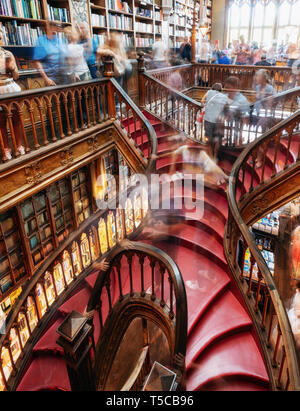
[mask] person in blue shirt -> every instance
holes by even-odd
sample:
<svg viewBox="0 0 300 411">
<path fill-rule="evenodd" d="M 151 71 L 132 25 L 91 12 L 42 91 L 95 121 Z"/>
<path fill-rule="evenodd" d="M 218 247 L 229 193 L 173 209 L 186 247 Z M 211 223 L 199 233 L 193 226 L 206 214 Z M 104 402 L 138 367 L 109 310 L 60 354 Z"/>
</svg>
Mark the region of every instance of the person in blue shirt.
<svg viewBox="0 0 300 411">
<path fill-rule="evenodd" d="M 85 58 L 91 74 L 92 78 L 97 78 L 101 76 L 98 67 L 96 56 L 98 47 L 94 38 L 91 38 L 88 24 L 86 22 L 82 22 L 78 25 L 78 29 L 80 34 L 80 43 L 83 45 L 84 49 Z"/>
<path fill-rule="evenodd" d="M 218 64 L 231 64 L 231 59 L 222 51 L 219 52 L 218 60 Z"/>
<path fill-rule="evenodd" d="M 63 58 L 62 45 L 57 35 L 57 33 L 60 29 L 58 25 L 51 21 L 47 21 L 46 26 L 46 34 L 39 37 L 33 52 L 33 59 L 38 70 L 41 76 L 44 80 L 47 86 L 52 86 L 59 85 L 64 83 L 63 68 Z"/>
</svg>

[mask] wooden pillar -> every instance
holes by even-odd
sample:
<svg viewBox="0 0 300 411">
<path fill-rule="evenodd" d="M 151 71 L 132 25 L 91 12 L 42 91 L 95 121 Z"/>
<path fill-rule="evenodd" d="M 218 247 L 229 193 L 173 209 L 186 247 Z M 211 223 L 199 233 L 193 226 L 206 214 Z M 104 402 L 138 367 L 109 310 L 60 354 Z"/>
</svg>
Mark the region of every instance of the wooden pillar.
<svg viewBox="0 0 300 411">
<path fill-rule="evenodd" d="M 107 97 L 108 112 L 109 116 L 114 119 L 116 116 L 116 102 L 114 96 L 114 89 L 113 84 L 109 81 L 107 84 L 107 94 L 106 99 Z M 114 77 L 114 64 L 113 59 L 111 56 L 107 56 L 103 59 L 104 65 L 104 74 L 103 72 L 104 77 L 110 78 Z"/>
<path fill-rule="evenodd" d="M 139 96 L 139 105 L 141 109 L 145 108 L 145 99 L 146 94 L 144 77 L 143 75 L 146 70 L 145 65 L 144 53 L 143 52 L 139 52 L 137 62 L 138 60 L 138 76 Z"/>
<path fill-rule="evenodd" d="M 191 63 L 194 64 L 196 63 L 196 0 L 194 0 L 193 16 L 193 20 L 191 36 Z"/>
<path fill-rule="evenodd" d="M 57 331 L 60 336 L 56 342 L 64 349 L 64 356 L 66 363 L 72 392 L 73 391 L 96 391 L 95 379 L 92 364 L 91 352 L 93 336 L 93 326 L 88 323 L 88 318 L 73 310 L 66 318 L 60 326 Z"/>
</svg>

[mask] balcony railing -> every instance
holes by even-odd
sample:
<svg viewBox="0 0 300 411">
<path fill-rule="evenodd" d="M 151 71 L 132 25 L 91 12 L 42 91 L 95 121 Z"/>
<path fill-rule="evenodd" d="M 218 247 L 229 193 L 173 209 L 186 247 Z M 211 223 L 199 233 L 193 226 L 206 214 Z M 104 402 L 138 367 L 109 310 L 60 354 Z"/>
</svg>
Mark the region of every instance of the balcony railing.
<svg viewBox="0 0 300 411">
<path fill-rule="evenodd" d="M 151 113 L 167 123 L 180 132 L 185 133 L 189 137 L 203 144 L 207 142 L 205 135 L 203 116 L 204 109 L 203 105 L 168 85 L 171 75 L 177 72 L 183 77 L 183 91 L 197 86 L 205 80 L 206 87 L 211 87 L 214 82 L 224 82 L 229 75 L 234 75 L 241 79 L 241 91 L 253 92 L 255 71 L 260 67 L 252 66 L 229 66 L 192 64 L 170 67 L 162 69 L 145 71 L 143 57 L 140 56 L 139 62 L 140 90 L 140 104 Z M 264 132 L 291 115 L 299 108 L 300 87 L 289 88 L 294 85 L 294 78 L 290 68 L 282 67 L 265 67 L 269 72 L 276 90 L 287 89 L 276 94 L 249 105 L 249 112 L 243 117 L 238 113 L 231 115 L 224 114 L 221 122 L 223 135 L 222 146 L 232 148 L 241 148 L 260 137 Z M 243 80 L 247 73 L 247 81 Z"/>
<path fill-rule="evenodd" d="M 149 168 L 153 166 L 152 154 L 156 152 L 156 137 L 153 128 L 139 109 L 113 78 L 104 78 L 66 85 L 31 90 L 18 93 L 8 94 L 0 97 L 0 147 L 2 162 L 12 161 L 17 158 L 24 157 L 29 153 L 39 153 L 39 149 L 45 146 L 49 147 L 58 141 L 76 136 L 80 137 L 84 133 L 94 133 L 107 121 L 122 121 L 125 116 L 132 119 L 137 127 L 126 134 L 128 138 L 138 148 L 138 139 L 142 136 L 144 150 L 139 153 L 146 158 Z M 25 154 L 20 151 L 20 145 L 24 148 Z"/>
<path fill-rule="evenodd" d="M 224 65 L 214 64 L 198 64 L 188 64 L 163 68 L 154 70 L 147 71 L 148 74 L 161 81 L 166 84 L 169 84 L 169 79 L 173 72 L 177 72 L 181 75 L 183 82 L 183 90 L 195 87 L 207 88 L 211 88 L 212 85 L 217 82 L 224 84 L 225 80 L 230 76 L 238 77 L 240 84 L 239 89 L 243 91 L 254 91 L 254 76 L 258 69 L 262 69 L 266 70 L 273 86 L 276 92 L 284 91 L 297 86 L 298 76 L 293 73 L 291 67 L 271 66 Z"/>
<path fill-rule="evenodd" d="M 300 390 L 300 376 L 297 351 L 288 317 L 272 276 L 261 254 L 247 225 L 283 204 L 284 200 L 277 191 L 281 186 L 285 196 L 298 190 L 290 183 L 285 185 L 285 179 L 292 173 L 299 173 L 300 147 L 300 140 L 295 131 L 299 131 L 300 110 L 268 131 L 244 150 L 234 165 L 230 177 L 228 194 L 229 212 L 224 243 L 226 257 L 254 320 L 254 324 L 258 333 L 267 363 L 273 389 Z M 250 274 L 247 278 L 244 274 L 244 263 L 246 250 L 249 250 L 251 267 Z M 283 147 L 287 149 L 284 155 L 279 155 Z M 254 268 L 257 268 L 257 275 L 254 282 Z M 261 163 L 261 168 L 256 167 L 258 158 Z M 291 147 L 295 157 L 288 154 Z"/>
</svg>

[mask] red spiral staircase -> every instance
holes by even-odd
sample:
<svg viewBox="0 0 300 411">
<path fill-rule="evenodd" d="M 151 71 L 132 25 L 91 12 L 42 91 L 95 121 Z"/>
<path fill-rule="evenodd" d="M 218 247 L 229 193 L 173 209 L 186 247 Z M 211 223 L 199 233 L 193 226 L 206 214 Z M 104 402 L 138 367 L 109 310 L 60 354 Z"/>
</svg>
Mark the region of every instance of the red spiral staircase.
<svg viewBox="0 0 300 411">
<path fill-rule="evenodd" d="M 151 243 L 169 254 L 178 265 L 185 283 L 188 305 L 188 335 L 186 359 L 187 381 L 187 390 L 269 390 L 269 380 L 261 350 L 250 317 L 227 264 L 223 249 L 223 238 L 227 215 L 227 199 L 224 187 L 218 189 L 206 185 L 204 195 L 204 214 L 200 220 L 186 219 L 184 209 L 177 215 L 183 219 L 177 227 L 166 230 L 165 225 L 155 231 L 157 236 L 149 240 L 150 227 L 146 227 L 138 240 Z M 77 290 L 59 309 L 56 316 L 33 350 L 31 359 L 18 386 L 18 390 L 71 390 L 62 350 L 56 343 L 57 335 L 56 331 L 67 314 L 73 310 L 84 312 L 98 273 L 93 273 L 85 279 Z M 173 160 L 172 153 L 176 146 L 168 138 L 175 134 L 172 129 L 146 113 L 148 119 L 156 131 L 158 143 L 157 173 L 167 173 Z M 226 151 L 220 164 L 228 173 L 236 157 L 236 152 Z M 273 165 L 271 155 L 265 166 L 265 175 L 272 173 Z M 185 170 L 182 159 L 177 159 L 175 167 L 178 172 Z M 287 147 L 282 144 L 279 154 L 285 160 Z M 94 320 L 96 340 L 99 335 L 98 321 Z M 295 156 L 292 144 L 289 148 L 289 156 Z M 250 178 L 246 169 L 245 185 L 249 184 Z M 138 143 L 143 150 L 142 135 Z M 159 217 L 163 222 L 163 210 Z M 194 189 L 189 195 L 195 197 Z"/>
</svg>

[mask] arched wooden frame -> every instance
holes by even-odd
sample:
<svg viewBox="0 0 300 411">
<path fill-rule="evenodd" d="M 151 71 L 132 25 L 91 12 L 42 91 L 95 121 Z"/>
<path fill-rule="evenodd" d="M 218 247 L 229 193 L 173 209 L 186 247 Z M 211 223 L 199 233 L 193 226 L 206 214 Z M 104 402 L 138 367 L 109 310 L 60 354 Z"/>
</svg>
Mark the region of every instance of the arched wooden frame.
<svg viewBox="0 0 300 411">
<path fill-rule="evenodd" d="M 170 357 L 172 358 L 174 354 L 175 332 L 175 328 L 174 323 L 160 305 L 141 297 L 134 299 L 127 297 L 119 303 L 114 306 L 106 321 L 100 338 L 96 346 L 95 361 L 94 367 L 95 371 L 96 385 L 100 391 L 105 388 L 107 379 L 119 347 L 126 332 L 132 321 L 136 318 L 141 318 L 153 322 L 156 326 L 162 330 L 166 337 L 169 345 Z"/>
</svg>

